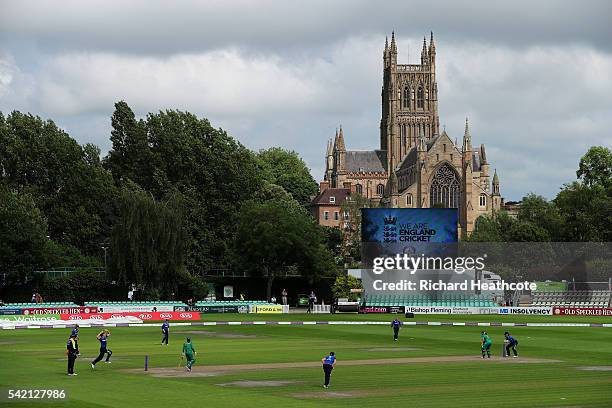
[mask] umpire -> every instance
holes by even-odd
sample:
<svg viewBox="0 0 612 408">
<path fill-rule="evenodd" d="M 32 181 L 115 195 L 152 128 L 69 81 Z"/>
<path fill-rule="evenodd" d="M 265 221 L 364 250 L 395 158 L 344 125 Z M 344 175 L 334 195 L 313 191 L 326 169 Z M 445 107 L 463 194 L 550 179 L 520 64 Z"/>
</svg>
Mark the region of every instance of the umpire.
<svg viewBox="0 0 612 408">
<path fill-rule="evenodd" d="M 74 376 L 79 375 L 76 373 L 74 373 L 74 365 L 76 360 L 79 353 L 78 345 L 77 336 L 76 334 L 71 334 L 68 340 L 66 345 L 67 349 L 68 364 L 67 369 L 67 375 Z"/>
</svg>

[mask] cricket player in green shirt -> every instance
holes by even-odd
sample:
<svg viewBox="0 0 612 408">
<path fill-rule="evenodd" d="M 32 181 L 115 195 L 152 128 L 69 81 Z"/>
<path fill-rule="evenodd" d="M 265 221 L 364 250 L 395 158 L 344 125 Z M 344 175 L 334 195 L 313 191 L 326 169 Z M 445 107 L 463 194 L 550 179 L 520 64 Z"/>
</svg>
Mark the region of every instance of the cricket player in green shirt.
<svg viewBox="0 0 612 408">
<path fill-rule="evenodd" d="M 187 361 L 186 369 L 187 367 L 188 371 L 192 371 L 192 365 L 194 364 L 195 360 L 195 356 L 197 353 L 192 343 L 190 338 L 186 338 L 186 343 L 184 343 L 182 353 L 185 357 Z"/>
<path fill-rule="evenodd" d="M 482 358 L 485 359 L 485 352 L 488 358 L 491 358 L 491 349 L 492 341 L 485 330 L 481 332 L 482 345 L 481 349 L 482 353 Z"/>
</svg>

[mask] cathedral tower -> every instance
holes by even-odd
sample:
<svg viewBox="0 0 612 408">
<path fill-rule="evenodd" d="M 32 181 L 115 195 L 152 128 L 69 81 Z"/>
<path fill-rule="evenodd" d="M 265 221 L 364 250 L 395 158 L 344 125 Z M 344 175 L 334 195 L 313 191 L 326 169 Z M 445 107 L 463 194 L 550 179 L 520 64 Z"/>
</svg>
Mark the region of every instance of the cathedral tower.
<svg viewBox="0 0 612 408">
<path fill-rule="evenodd" d="M 421 55 L 420 64 L 397 64 L 397 46 L 394 33 L 392 34 L 390 47 L 386 41 L 383 56 L 382 112 L 380 126 L 380 150 L 386 151 L 387 160 L 386 167 L 387 171 L 397 166 L 411 149 L 417 145 L 419 136 L 419 128 L 423 128 L 425 139 L 430 140 L 439 134 L 439 127 L 437 86 L 435 70 L 436 50 L 432 32 L 429 45 L 424 37 Z"/>
</svg>

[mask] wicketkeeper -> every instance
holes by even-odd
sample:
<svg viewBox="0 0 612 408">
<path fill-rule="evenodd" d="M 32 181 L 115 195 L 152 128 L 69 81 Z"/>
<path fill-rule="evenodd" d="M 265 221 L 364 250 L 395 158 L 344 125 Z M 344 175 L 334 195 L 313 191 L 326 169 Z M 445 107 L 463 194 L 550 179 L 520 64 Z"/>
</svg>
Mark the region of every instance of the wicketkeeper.
<svg viewBox="0 0 612 408">
<path fill-rule="evenodd" d="M 518 340 L 517 340 L 513 337 L 507 331 L 504 333 L 505 341 L 505 357 L 509 357 L 510 355 L 510 349 L 512 349 L 513 353 L 513 357 L 515 358 L 519 357 L 517 352 L 516 347 L 518 344 Z"/>
</svg>

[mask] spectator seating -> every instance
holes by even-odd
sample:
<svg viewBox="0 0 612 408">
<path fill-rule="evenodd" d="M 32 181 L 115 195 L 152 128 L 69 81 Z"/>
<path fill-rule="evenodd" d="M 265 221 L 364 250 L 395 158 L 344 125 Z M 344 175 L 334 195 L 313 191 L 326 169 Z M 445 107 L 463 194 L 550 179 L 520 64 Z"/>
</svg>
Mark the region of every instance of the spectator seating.
<svg viewBox="0 0 612 408">
<path fill-rule="evenodd" d="M 185 303 L 178 301 L 113 301 L 101 302 L 89 301 L 85 302 L 85 306 L 101 306 L 99 307 L 108 306 L 152 306 L 150 307 L 159 306 L 185 306 Z"/>
<path fill-rule="evenodd" d="M 34 303 L 29 302 L 25 303 L 6 303 L 2 306 L 0 306 L 0 309 L 16 309 L 37 308 L 48 308 L 71 307 L 79 307 L 78 305 L 72 302 L 54 302 Z"/>
<path fill-rule="evenodd" d="M 237 306 L 260 305 L 272 305 L 272 303 L 266 301 L 254 300 L 218 300 L 214 301 L 206 300 L 198 300 L 196 304 L 198 306 Z"/>
<path fill-rule="evenodd" d="M 364 304 L 368 306 L 416 306 L 455 307 L 495 307 L 499 306 L 484 295 L 469 294 L 457 292 L 458 293 L 441 293 L 433 296 L 425 294 L 397 295 L 365 295 Z"/>
<path fill-rule="evenodd" d="M 185 302 L 177 301 L 122 301 L 96 302 L 90 301 L 85 303 L 86 306 L 97 306 L 101 307 L 110 306 L 148 306 L 152 307 L 157 306 L 186 306 Z M 238 300 L 229 300 L 217 301 L 201 300 L 196 303 L 197 306 L 237 306 L 260 305 L 268 305 L 272 303 L 264 301 L 258 301 L 246 300 L 242 301 Z"/>
<path fill-rule="evenodd" d="M 601 290 L 578 290 L 576 291 L 539 292 L 533 292 L 531 306 L 554 306 L 577 307 L 589 307 L 604 308 L 610 306 L 612 292 Z"/>
</svg>

